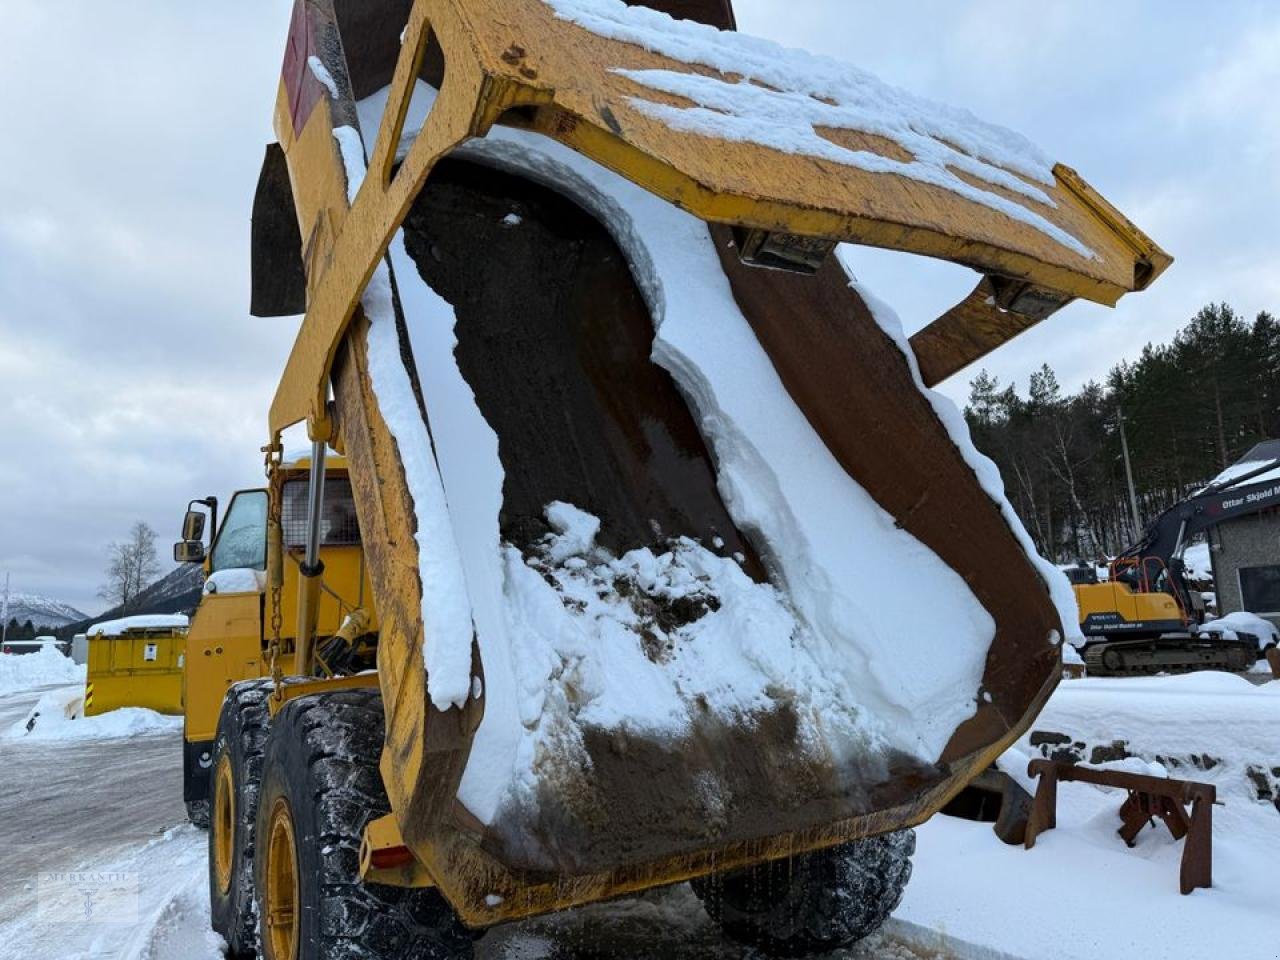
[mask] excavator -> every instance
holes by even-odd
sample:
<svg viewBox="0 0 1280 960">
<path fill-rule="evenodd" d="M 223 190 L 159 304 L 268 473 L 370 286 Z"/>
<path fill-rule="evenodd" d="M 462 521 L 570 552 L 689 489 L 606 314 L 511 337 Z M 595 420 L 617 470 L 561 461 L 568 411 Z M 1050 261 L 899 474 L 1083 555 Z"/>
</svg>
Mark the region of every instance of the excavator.
<svg viewBox="0 0 1280 960">
<path fill-rule="evenodd" d="M 1203 597 L 1186 582 L 1183 553 L 1193 538 L 1225 520 L 1280 506 L 1280 481 L 1276 480 L 1280 459 L 1245 460 L 1252 465 L 1212 483 L 1160 514 L 1148 527 L 1141 540 L 1110 561 L 1107 580 L 1099 582 L 1091 566 L 1069 571 L 1080 612 L 1080 629 L 1085 638 L 1082 654 L 1089 674 L 1102 676 L 1133 675 L 1200 670 L 1244 671 L 1252 667 L 1259 655 L 1258 637 L 1237 631 L 1231 640 L 1218 631 L 1200 629 L 1207 619 Z"/>
<path fill-rule="evenodd" d="M 208 821 L 211 918 L 233 954 L 280 960 L 468 956 L 491 925 L 688 881 L 725 935 L 781 957 L 828 951 L 870 934 L 889 916 L 910 876 L 915 826 L 941 808 L 1025 731 L 1061 677 L 1061 644 L 1075 613 L 1066 579 L 1039 558 L 954 407 L 927 389 L 1077 299 L 1105 305 L 1151 285 L 1171 259 L 1078 175 L 1010 132 L 894 89 L 857 69 L 738 34 L 729 0 L 301 0 L 293 8 L 269 145 L 253 204 L 252 312 L 260 316 L 304 315 L 267 417 L 266 487 L 237 494 L 209 543 L 185 535 L 174 556 L 206 564 L 209 585 L 191 624 L 187 653 L 188 803 Z M 974 292 L 908 340 L 890 309 L 857 284 L 839 257 L 863 244 L 953 261 L 977 272 Z M 310 451 L 286 451 L 286 440 L 304 427 Z"/>
</svg>

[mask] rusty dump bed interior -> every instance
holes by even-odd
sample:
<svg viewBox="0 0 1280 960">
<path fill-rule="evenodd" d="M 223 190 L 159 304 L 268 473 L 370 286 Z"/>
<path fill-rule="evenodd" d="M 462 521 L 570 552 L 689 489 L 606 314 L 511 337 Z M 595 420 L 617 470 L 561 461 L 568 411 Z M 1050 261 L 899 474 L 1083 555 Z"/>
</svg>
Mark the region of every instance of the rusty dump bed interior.
<svg viewBox="0 0 1280 960">
<path fill-rule="evenodd" d="M 298 0 L 275 117 L 281 148 L 269 153 L 255 208 L 255 255 L 271 263 L 273 280 L 255 274 L 255 305 L 266 314 L 305 304 L 307 315 L 272 409 L 272 432 L 302 419 L 346 454 L 381 625 L 379 671 L 388 721 L 383 776 L 404 841 L 467 922 L 483 925 L 910 825 L 929 817 L 1022 731 L 1057 681 L 1060 657 L 1048 639 L 1063 629 L 1044 582 L 916 383 L 903 351 L 878 325 L 834 256 L 788 271 L 746 264 L 739 255 L 752 230 L 868 242 L 958 259 L 983 272 L 978 291 L 915 344 L 927 380 L 936 379 L 1079 295 L 1106 302 L 1148 283 L 1169 259 L 1068 170 L 1059 174 L 1057 217 L 1101 255 L 1094 262 L 1048 244 L 1023 225 L 906 181 L 812 163 L 745 145 L 708 144 L 668 131 L 630 106 L 612 66 L 667 59 L 556 19 L 540 0 Z M 718 488 L 716 466 L 687 397 L 652 358 L 654 323 L 630 263 L 604 225 L 560 190 L 474 158 L 447 155 L 496 121 L 557 140 L 711 222 L 709 229 L 734 299 L 796 406 L 845 472 L 909 533 L 959 575 L 996 625 L 974 714 L 954 731 L 936 765 L 891 753 L 845 767 L 798 747 L 796 717 L 784 706 L 732 725 L 710 714 L 679 739 L 587 730 L 588 766 L 546 779 L 534 807 L 486 827 L 456 799 L 487 697 L 441 712 L 428 697 L 413 497 L 371 379 L 362 291 L 397 229 L 421 279 L 455 310 L 456 362 L 498 444 L 504 479 L 499 523 L 502 540 L 528 552 L 547 534 L 546 504 L 570 502 L 601 519 L 598 543 L 616 555 L 684 536 L 731 556 L 759 583 L 771 580 L 766 549 L 732 521 Z M 368 180 L 351 204 L 333 129 L 356 124 L 355 102 L 391 85 L 384 129 L 362 131 L 370 161 Z M 397 101 L 418 75 L 440 91 L 431 120 L 400 158 Z M 728 0 L 670 0 L 646 4 L 726 29 L 735 27 Z M 710 818 L 698 792 L 708 778 L 720 785 L 724 804 Z M 409 318 L 398 313 L 405 367 L 416 378 Z M 333 78 L 330 93 L 305 66 L 313 57 Z M 502 213 L 521 210 L 521 230 L 503 229 Z M 434 411 L 414 382 L 428 427 Z M 483 651 L 476 645 L 472 670 L 483 676 Z"/>
</svg>

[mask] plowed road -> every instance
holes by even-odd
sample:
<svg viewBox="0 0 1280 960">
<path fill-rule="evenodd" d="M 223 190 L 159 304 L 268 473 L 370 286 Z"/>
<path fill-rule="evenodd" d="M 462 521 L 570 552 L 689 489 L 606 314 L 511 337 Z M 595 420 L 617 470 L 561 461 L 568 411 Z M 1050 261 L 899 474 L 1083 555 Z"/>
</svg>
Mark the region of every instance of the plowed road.
<svg viewBox="0 0 1280 960">
<path fill-rule="evenodd" d="M 0 878 L 0 960 L 215 960 L 222 954 L 208 930 L 204 834 L 187 824 L 181 798 L 181 737 L 171 732 L 108 740 L 23 742 L 3 736 L 34 706 L 43 689 L 0 697 Z M 721 939 L 686 886 L 498 929 L 482 938 L 477 953 L 482 960 L 616 960 L 660 957 L 664 960 L 734 960 L 755 955 Z M 921 937 L 904 925 L 891 924 L 889 930 L 835 956 L 849 960 L 940 960 L 954 954 L 919 945 Z M 124 894 L 84 896 L 72 904 L 52 900 L 69 875 L 81 884 L 122 882 Z"/>
</svg>

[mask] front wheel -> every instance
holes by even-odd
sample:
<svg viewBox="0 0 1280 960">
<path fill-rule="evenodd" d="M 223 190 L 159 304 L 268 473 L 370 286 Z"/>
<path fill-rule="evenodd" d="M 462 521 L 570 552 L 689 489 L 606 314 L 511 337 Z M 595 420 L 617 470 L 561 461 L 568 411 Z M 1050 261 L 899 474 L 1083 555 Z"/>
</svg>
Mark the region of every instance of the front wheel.
<svg viewBox="0 0 1280 960">
<path fill-rule="evenodd" d="M 263 960 L 393 960 L 470 960 L 474 940 L 436 889 L 412 889 L 363 882 L 359 876 L 359 847 L 366 823 L 388 812 L 389 806 L 378 768 L 384 730 L 381 700 L 376 690 L 350 690 L 299 697 L 287 703 L 274 718 L 264 760 L 257 826 L 259 840 L 256 889 Z"/>
<path fill-rule="evenodd" d="M 708 913 L 728 937 L 774 956 L 794 957 L 829 951 L 852 944 L 878 930 L 898 904 L 911 874 L 910 858 L 916 848 L 914 831 L 907 829 L 733 872 L 694 880 L 692 886 Z"/>
</svg>

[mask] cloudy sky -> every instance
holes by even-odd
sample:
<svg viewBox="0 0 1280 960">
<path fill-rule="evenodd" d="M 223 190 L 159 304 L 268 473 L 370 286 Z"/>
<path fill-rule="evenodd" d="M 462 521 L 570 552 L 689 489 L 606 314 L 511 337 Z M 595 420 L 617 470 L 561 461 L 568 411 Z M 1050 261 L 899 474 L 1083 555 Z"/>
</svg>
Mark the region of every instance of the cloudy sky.
<svg viewBox="0 0 1280 960">
<path fill-rule="evenodd" d="M 249 209 L 271 113 L 290 5 L 289 0 L 225 0 L 213 5 L 150 0 L 103 4 L 80 0 L 0 0 L 5 57 L 0 58 L 0 466 L 0 572 L 11 571 L 15 590 L 46 594 L 96 613 L 105 546 L 140 518 L 158 529 L 165 544 L 175 537 L 187 499 L 259 483 L 266 408 L 296 324 L 247 316 Z M 1280 5 L 1264 2 L 1058 2 L 915 0 L 736 0 L 742 29 L 848 60 L 889 81 L 1019 130 L 1080 172 L 1178 259 L 1152 291 L 1113 310 L 1077 303 L 988 359 L 987 366 L 1003 380 L 1025 385 L 1028 372 L 1048 360 L 1069 388 L 1097 376 L 1150 341 L 1166 339 L 1206 301 L 1227 300 L 1247 315 L 1280 308 L 1280 109 Z M 859 250 L 852 266 L 917 329 L 969 290 L 973 275 L 949 266 Z M 968 370 L 946 388 L 959 401 L 967 391 Z"/>
</svg>

